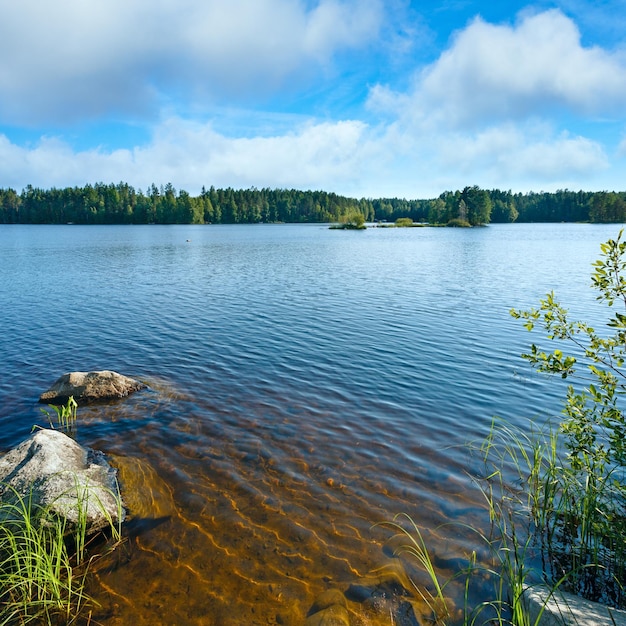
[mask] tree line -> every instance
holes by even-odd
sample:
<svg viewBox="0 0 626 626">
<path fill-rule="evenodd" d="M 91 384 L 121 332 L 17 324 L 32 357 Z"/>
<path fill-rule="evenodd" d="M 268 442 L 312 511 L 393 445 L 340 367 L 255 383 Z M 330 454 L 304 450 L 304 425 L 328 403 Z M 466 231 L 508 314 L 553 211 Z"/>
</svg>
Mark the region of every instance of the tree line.
<svg viewBox="0 0 626 626">
<path fill-rule="evenodd" d="M 552 193 L 514 193 L 507 191 L 482 189 L 477 186 L 469 186 L 457 191 L 446 191 L 434 199 L 412 200 L 396 198 L 370 199 L 355 199 L 328 192 L 265 188 L 233 189 L 203 188 L 199 195 L 193 196 L 183 190 L 177 190 L 170 184 L 158 187 L 154 185 L 143 191 L 122 182 L 117 184 L 100 183 L 78 187 L 43 189 L 29 185 L 19 193 L 12 188 L 0 189 L 0 223 L 41 224 L 217 224 L 295 222 L 336 222 L 346 215 L 358 211 L 367 222 L 380 221 L 393 222 L 400 218 L 410 218 L 415 222 L 428 222 L 432 224 L 463 223 L 474 225 L 493 223 L 520 222 L 626 222 L 626 192 L 591 192 L 562 190 Z"/>
</svg>

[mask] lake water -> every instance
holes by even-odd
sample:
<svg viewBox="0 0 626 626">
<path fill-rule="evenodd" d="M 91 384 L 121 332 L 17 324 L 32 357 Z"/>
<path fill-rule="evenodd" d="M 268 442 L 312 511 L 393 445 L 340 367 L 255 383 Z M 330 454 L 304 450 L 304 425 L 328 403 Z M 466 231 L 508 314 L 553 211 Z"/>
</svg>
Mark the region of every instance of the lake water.
<svg viewBox="0 0 626 626">
<path fill-rule="evenodd" d="M 36 398 L 65 371 L 111 369 L 146 381 L 151 388 L 122 402 L 79 409 L 78 441 L 106 452 L 119 468 L 131 514 L 125 546 L 98 570 L 92 591 L 103 606 L 94 615 L 104 625 L 206 624 L 229 625 L 303 624 L 314 600 L 323 590 L 369 584 L 376 570 L 397 564 L 385 547 L 391 531 L 374 525 L 406 512 L 421 528 L 443 576 L 449 575 L 476 545 L 476 537 L 445 522 L 459 521 L 481 527 L 487 523 L 480 496 L 467 473 L 481 469 L 466 444 L 483 439 L 495 414 L 523 427 L 529 417 L 542 420 L 559 412 L 563 386 L 532 373 L 519 354 L 541 335 L 528 333 L 507 313 L 511 307 L 527 308 L 552 289 L 577 317 L 602 320 L 590 283 L 591 264 L 599 255 L 599 244 L 620 231 L 618 226 L 525 224 L 469 229 L 422 228 L 333 231 L 322 225 L 178 226 L 0 226 L 0 449 L 6 450 L 28 436 L 34 423 L 46 424 Z M 348 602 L 353 624 L 391 624 L 354 601 Z"/>
</svg>

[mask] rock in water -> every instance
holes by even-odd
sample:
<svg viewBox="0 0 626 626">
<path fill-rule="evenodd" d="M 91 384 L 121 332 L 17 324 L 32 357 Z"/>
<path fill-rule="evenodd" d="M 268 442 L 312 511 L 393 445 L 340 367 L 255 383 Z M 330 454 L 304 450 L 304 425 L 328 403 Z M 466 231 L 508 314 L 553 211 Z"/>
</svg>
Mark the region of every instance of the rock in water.
<svg viewBox="0 0 626 626">
<path fill-rule="evenodd" d="M 306 619 L 305 626 L 349 626 L 350 622 L 346 601 L 344 595 L 338 590 L 332 589 L 322 593 L 316 600 L 312 606 Z"/>
<path fill-rule="evenodd" d="M 87 519 L 87 534 L 92 534 L 124 520 L 125 511 L 122 505 L 116 478 L 116 472 L 108 463 L 102 453 L 83 447 L 62 432 L 48 429 L 40 429 L 0 459 L 0 500 L 14 502 L 17 494 L 23 499 L 32 498 L 32 504 L 49 508 L 53 513 L 75 524 L 81 513 Z"/>
<path fill-rule="evenodd" d="M 125 397 L 136 391 L 146 388 L 146 385 L 138 381 L 113 371 L 104 370 L 102 371 L 80 372 L 71 372 L 62 376 L 45 392 L 39 398 L 39 403 L 52 404 L 65 404 L 72 395 L 78 404 L 79 404 Z"/>
</svg>

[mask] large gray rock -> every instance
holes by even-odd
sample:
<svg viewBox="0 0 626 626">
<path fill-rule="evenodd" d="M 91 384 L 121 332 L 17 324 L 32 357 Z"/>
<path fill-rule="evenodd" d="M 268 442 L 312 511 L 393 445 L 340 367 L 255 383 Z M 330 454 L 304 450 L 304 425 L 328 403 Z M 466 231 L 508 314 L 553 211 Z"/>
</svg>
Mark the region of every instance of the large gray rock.
<svg viewBox="0 0 626 626">
<path fill-rule="evenodd" d="M 557 591 L 552 594 L 546 586 L 537 586 L 526 590 L 525 597 L 532 624 L 539 626 L 626 626 L 626 611 L 617 610 L 598 603 L 592 602 L 566 592 Z"/>
<path fill-rule="evenodd" d="M 146 387 L 143 383 L 113 371 L 105 370 L 101 371 L 81 372 L 72 372 L 63 375 L 45 392 L 39 398 L 39 403 L 54 404 L 65 404 L 71 395 L 80 404 L 111 399 L 122 398 Z"/>
<path fill-rule="evenodd" d="M 124 520 L 125 511 L 122 505 L 116 478 L 116 472 L 108 463 L 102 453 L 81 446 L 61 431 L 42 429 L 37 431 L 27 439 L 0 459 L 0 499 L 4 501 L 16 501 L 16 492 L 22 498 L 32 497 L 33 504 L 48 507 L 51 511 L 72 523 L 77 523 L 80 511 L 87 519 L 87 534 L 92 534 Z"/>
</svg>

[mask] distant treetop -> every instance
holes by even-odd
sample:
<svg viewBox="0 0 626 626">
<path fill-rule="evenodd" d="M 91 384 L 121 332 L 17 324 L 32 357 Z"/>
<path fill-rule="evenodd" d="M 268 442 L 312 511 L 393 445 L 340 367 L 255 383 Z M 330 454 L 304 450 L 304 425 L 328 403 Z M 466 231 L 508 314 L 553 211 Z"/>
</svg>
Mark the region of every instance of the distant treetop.
<svg viewBox="0 0 626 626">
<path fill-rule="evenodd" d="M 12 189 L 0 189 L 0 223 L 43 224 L 173 224 L 311 222 L 323 223 L 338 222 L 343 216 L 358 213 L 368 222 L 395 222 L 400 219 L 444 225 L 456 219 L 473 225 L 514 222 L 626 222 L 626 192 L 591 192 L 562 190 L 552 193 L 515 193 L 498 190 L 484 190 L 477 186 L 469 186 L 457 191 L 447 191 L 433 199 L 410 200 L 397 198 L 355 199 L 324 191 L 304 191 L 292 189 L 231 189 L 203 188 L 199 195 L 193 196 L 183 190 L 178 191 L 169 183 L 159 188 L 154 184 L 143 192 L 123 182 L 116 184 L 98 183 L 81 187 L 42 189 L 28 186 L 19 193 Z"/>
</svg>

